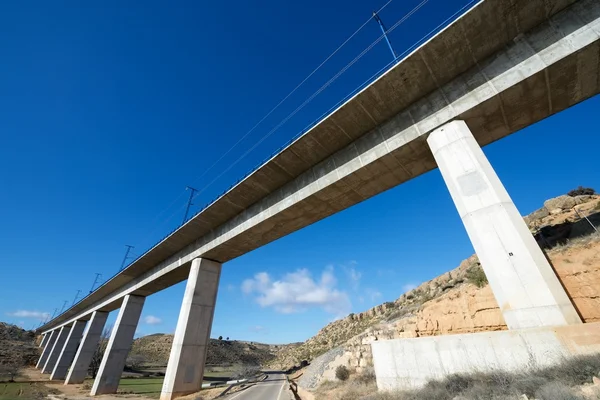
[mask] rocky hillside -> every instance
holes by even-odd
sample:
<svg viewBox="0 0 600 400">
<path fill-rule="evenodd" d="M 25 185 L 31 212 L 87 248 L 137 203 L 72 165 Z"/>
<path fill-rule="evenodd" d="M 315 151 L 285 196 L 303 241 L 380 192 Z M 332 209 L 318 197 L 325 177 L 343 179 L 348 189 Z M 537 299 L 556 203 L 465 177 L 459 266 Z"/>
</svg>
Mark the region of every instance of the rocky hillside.
<svg viewBox="0 0 600 400">
<path fill-rule="evenodd" d="M 24 365 L 34 365 L 37 361 L 39 354 L 39 348 L 34 344 L 35 337 L 34 333 L 23 329 L 17 326 L 2 322 L 0 322 L 0 360 L 15 360 Z"/>
<path fill-rule="evenodd" d="M 435 335 L 500 330 L 507 329 L 504 320 L 476 256 L 471 256 L 453 270 L 423 284 L 392 302 L 385 303 L 362 313 L 350 315 L 344 319 L 332 322 L 303 344 L 283 348 L 271 365 L 278 368 L 288 368 L 305 360 L 311 360 L 311 364 L 299 384 L 309 388 L 314 387 L 323 379 L 332 379 L 336 365 L 348 365 L 352 370 L 360 371 L 372 365 L 370 342 L 378 340 L 418 337 Z M 588 221 L 600 227 L 600 196 L 595 195 L 563 196 L 545 201 L 545 206 L 524 218 L 541 247 L 545 249 L 557 274 L 580 314 L 586 322 L 600 321 L 600 235 L 596 234 Z"/>
<path fill-rule="evenodd" d="M 276 346 L 252 342 L 221 340 L 211 339 L 207 355 L 207 364 L 212 365 L 232 365 L 236 364 L 255 365 L 264 365 L 273 360 L 280 346 Z M 155 334 L 142 337 L 134 340 L 130 355 L 140 356 L 144 364 L 160 366 L 166 366 L 168 361 L 170 351 L 173 339 L 173 335 L 167 334 Z"/>
</svg>

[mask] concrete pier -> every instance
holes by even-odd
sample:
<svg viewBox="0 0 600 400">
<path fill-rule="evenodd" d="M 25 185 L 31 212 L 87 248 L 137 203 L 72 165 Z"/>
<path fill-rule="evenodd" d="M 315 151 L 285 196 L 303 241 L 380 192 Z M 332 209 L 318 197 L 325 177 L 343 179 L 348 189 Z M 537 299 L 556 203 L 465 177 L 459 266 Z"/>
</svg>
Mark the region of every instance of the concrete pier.
<svg viewBox="0 0 600 400">
<path fill-rule="evenodd" d="M 43 348 L 45 345 L 50 335 L 49 334 L 46 334 L 42 335 L 42 341 L 41 339 L 39 347 Z"/>
<path fill-rule="evenodd" d="M 71 384 L 82 383 L 87 376 L 89 367 L 93 356 L 97 348 L 109 313 L 96 311 L 92 315 L 91 319 L 88 323 L 82 338 L 81 343 L 77 351 L 70 370 L 69 370 L 64 384 Z"/>
<path fill-rule="evenodd" d="M 86 321 L 75 321 L 69 332 L 58 358 L 50 377 L 51 380 L 64 379 L 74 359 L 75 353 L 81 340 L 84 329 L 86 325 Z"/>
<path fill-rule="evenodd" d="M 116 393 L 125 364 L 141 314 L 145 300 L 145 297 L 130 295 L 125 296 L 112 332 L 96 378 L 90 393 L 92 396 L 102 394 Z"/>
<path fill-rule="evenodd" d="M 221 264 L 217 262 L 200 258 L 193 259 L 180 312 L 167 368 L 160 398 L 162 400 L 170 400 L 174 398 L 199 391 L 202 384 L 207 347 L 210 336 L 221 270 Z"/>
<path fill-rule="evenodd" d="M 61 352 L 69 332 L 71 327 L 65 324 L 59 331 L 46 361 L 42 370 L 42 373 L 46 373 L 50 374 L 53 370 L 59 356 Z"/>
<path fill-rule="evenodd" d="M 483 268 L 509 329 L 567 325 L 582 323 L 580 318 L 546 258 L 537 244 L 514 204 L 467 125 L 464 121 L 454 121 L 434 130 L 427 139 L 429 145 Z"/>
<path fill-rule="evenodd" d="M 44 348 L 36 366 L 36 368 L 43 368 L 48 358 L 49 353 L 51 352 L 52 348 L 57 336 L 59 329 L 56 329 L 52 331 L 47 333 L 48 340 L 46 342 Z"/>
</svg>

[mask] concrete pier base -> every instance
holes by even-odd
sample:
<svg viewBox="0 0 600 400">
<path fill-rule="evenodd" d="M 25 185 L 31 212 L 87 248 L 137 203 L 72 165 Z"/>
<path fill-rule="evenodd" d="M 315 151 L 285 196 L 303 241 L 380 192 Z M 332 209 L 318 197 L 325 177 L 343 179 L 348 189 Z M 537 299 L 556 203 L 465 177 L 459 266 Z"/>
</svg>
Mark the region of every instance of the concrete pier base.
<svg viewBox="0 0 600 400">
<path fill-rule="evenodd" d="M 581 320 L 552 268 L 534 239 L 509 195 L 464 121 L 453 121 L 433 131 L 426 140 L 430 147 L 483 268 L 509 329 L 580 324 Z"/>
<path fill-rule="evenodd" d="M 108 316 L 108 312 L 101 312 L 95 311 L 90 319 L 82 337 L 81 344 L 77 350 L 71 368 L 68 373 L 64 384 L 71 384 L 82 383 L 88 374 L 88 370 L 93 356 L 97 348 Z"/>
<path fill-rule="evenodd" d="M 46 373 L 50 374 L 53 370 L 64 345 L 67 337 L 71 328 L 70 326 L 64 326 L 60 328 L 51 350 L 48 355 L 48 357 L 42 369 L 42 373 Z"/>
<path fill-rule="evenodd" d="M 48 356 L 51 351 L 55 341 L 58 334 L 58 329 L 56 329 L 46 334 L 48 335 L 45 335 L 49 338 L 48 339 L 45 344 L 44 348 L 36 366 L 36 368 L 43 368 L 48 358 Z"/>
<path fill-rule="evenodd" d="M 69 332 L 50 377 L 51 380 L 64 379 L 74 359 L 75 353 L 81 340 L 84 329 L 86 325 L 86 321 L 75 321 Z"/>
<path fill-rule="evenodd" d="M 89 394 L 93 396 L 103 394 L 116 393 L 125 364 L 127 356 L 130 350 L 134 336 L 145 301 L 145 297 L 130 295 L 125 296 L 112 332 L 96 378 Z"/>
<path fill-rule="evenodd" d="M 160 399 L 167 400 L 199 391 L 202 385 L 207 346 L 209 341 L 221 270 L 221 264 L 213 261 L 198 258 L 193 260 L 185 291 L 166 372 Z"/>
</svg>

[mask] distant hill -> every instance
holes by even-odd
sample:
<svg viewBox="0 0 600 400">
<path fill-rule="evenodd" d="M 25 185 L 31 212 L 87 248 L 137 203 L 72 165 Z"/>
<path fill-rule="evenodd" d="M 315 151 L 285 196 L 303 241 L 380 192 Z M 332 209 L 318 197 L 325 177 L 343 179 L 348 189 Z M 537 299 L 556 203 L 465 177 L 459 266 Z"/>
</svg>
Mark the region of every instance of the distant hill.
<svg viewBox="0 0 600 400">
<path fill-rule="evenodd" d="M 34 343 L 35 337 L 34 331 L 27 331 L 15 325 L 2 322 L 0 322 L 0 359 L 7 359 L 15 357 L 22 357 L 22 361 L 23 365 L 36 365 L 40 350 Z"/>
<path fill-rule="evenodd" d="M 212 365 L 230 365 L 234 364 L 255 365 L 263 365 L 271 361 L 275 358 L 277 350 L 282 346 L 270 345 L 253 342 L 222 340 L 211 339 L 209 345 L 207 356 L 207 364 Z M 154 334 L 139 338 L 134 340 L 130 355 L 140 356 L 144 359 L 144 364 L 151 364 L 159 366 L 166 366 L 169 356 L 173 339 L 173 335 L 169 334 Z"/>
</svg>

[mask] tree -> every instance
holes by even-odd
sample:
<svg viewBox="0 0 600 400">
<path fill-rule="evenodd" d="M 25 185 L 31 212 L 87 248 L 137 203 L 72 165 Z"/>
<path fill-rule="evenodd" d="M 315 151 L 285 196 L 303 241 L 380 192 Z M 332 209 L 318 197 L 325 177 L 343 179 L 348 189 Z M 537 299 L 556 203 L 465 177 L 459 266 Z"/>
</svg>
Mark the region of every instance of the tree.
<svg viewBox="0 0 600 400">
<path fill-rule="evenodd" d="M 225 339 L 228 341 L 231 339 L 228 337 Z"/>
<path fill-rule="evenodd" d="M 218 339 L 220 341 L 224 338 L 221 336 L 219 336 Z"/>
<path fill-rule="evenodd" d="M 88 371 L 92 378 L 96 378 L 104 355 L 107 347 L 110 334 L 112 327 L 108 327 L 103 330 L 100 338 L 98 346 L 95 351 L 89 366 Z"/>
<path fill-rule="evenodd" d="M 15 377 L 19 375 L 21 367 L 23 366 L 24 362 L 22 355 L 15 352 L 11 352 L 10 354 L 5 354 L 0 360 L 0 375 L 4 375 L 9 377 L 9 382 L 14 382 Z"/>
<path fill-rule="evenodd" d="M 138 371 L 141 369 L 142 365 L 146 363 L 146 357 L 141 354 L 132 354 L 134 355 L 129 355 L 127 359 L 126 364 L 132 371 Z"/>
</svg>

